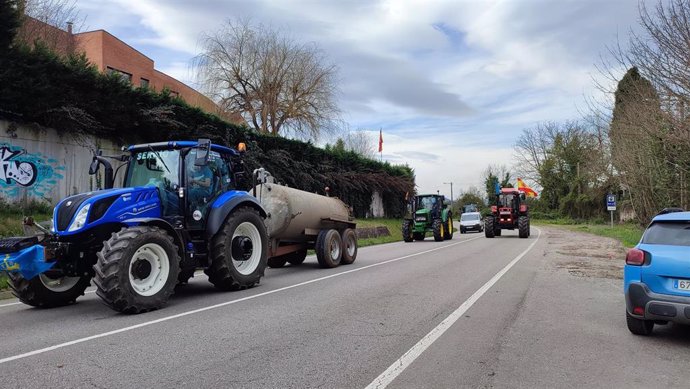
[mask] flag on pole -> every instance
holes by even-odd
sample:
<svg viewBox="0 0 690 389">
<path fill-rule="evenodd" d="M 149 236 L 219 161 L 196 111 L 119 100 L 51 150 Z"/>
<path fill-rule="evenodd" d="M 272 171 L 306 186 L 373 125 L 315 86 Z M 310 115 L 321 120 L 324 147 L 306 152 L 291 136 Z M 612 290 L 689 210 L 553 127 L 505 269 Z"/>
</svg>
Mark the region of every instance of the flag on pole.
<svg viewBox="0 0 690 389">
<path fill-rule="evenodd" d="M 518 189 L 520 192 L 524 192 L 527 196 L 528 197 L 537 197 L 538 193 L 531 188 L 527 186 L 521 178 L 517 178 L 517 185 Z"/>
<path fill-rule="evenodd" d="M 383 144 L 382 129 L 380 129 L 379 144 L 378 148 L 378 152 L 380 152 L 381 153 L 383 149 Z"/>
</svg>

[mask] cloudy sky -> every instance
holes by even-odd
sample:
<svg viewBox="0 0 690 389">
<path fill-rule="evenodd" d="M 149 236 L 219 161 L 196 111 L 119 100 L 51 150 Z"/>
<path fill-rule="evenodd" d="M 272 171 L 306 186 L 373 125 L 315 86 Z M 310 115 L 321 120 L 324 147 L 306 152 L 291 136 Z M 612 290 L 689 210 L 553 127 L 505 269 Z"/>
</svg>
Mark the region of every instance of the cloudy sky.
<svg viewBox="0 0 690 389">
<path fill-rule="evenodd" d="M 372 143 L 377 143 L 379 127 L 383 130 L 384 144 L 383 159 L 398 164 L 406 163 L 415 169 L 419 191 L 450 194 L 450 181 L 455 195 L 472 185 L 481 187 L 481 173 L 489 163 L 511 165 L 514 142 L 522 130 L 542 121 L 577 119 L 585 107 L 585 98 L 598 95 L 591 78 L 598 75 L 596 67 L 607 47 L 636 27 L 638 17 L 637 0 L 494 0 L 418 0 L 309 0 L 246 0 L 242 1 L 224 0 L 76 0 L 86 20 L 83 30 L 106 29 L 153 59 L 158 69 L 195 87 L 191 60 L 200 50 L 198 42 L 202 33 L 217 29 L 229 18 L 243 17 L 288 31 L 296 40 L 317 43 L 338 67 L 341 81 L 339 101 L 349 128 L 371 130 Z"/>
</svg>

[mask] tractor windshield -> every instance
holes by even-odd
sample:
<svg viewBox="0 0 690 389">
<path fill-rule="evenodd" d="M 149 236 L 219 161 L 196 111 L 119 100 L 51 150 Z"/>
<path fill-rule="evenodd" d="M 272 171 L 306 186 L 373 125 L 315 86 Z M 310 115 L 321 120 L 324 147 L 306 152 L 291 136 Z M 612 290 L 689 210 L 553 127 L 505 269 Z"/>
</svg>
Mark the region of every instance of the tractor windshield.
<svg viewBox="0 0 690 389">
<path fill-rule="evenodd" d="M 427 196 L 425 197 L 419 197 L 417 203 L 417 209 L 421 209 L 423 208 L 428 210 L 432 210 L 436 204 L 438 200 L 436 196 Z"/>
<path fill-rule="evenodd" d="M 516 196 L 513 194 L 502 194 L 499 199 L 500 205 L 501 207 L 514 208 L 516 207 L 514 203 L 516 200 Z"/>
<path fill-rule="evenodd" d="M 150 150 L 138 152 L 132 155 L 132 159 L 129 165 L 125 182 L 124 187 L 151 186 L 156 187 L 159 191 L 162 201 L 164 215 L 175 215 L 179 213 L 179 203 L 177 191 L 179 187 L 179 150 Z"/>
</svg>

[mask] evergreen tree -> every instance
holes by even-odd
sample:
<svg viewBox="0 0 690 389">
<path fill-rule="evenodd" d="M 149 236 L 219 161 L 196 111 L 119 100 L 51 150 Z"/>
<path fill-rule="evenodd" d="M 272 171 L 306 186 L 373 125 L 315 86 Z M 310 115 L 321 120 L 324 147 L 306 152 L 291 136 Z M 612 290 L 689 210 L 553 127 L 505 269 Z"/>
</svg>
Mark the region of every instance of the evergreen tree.
<svg viewBox="0 0 690 389">
<path fill-rule="evenodd" d="M 17 0 L 0 0 L 0 53 L 5 53 L 12 43 L 19 27 L 20 26 Z"/>
</svg>

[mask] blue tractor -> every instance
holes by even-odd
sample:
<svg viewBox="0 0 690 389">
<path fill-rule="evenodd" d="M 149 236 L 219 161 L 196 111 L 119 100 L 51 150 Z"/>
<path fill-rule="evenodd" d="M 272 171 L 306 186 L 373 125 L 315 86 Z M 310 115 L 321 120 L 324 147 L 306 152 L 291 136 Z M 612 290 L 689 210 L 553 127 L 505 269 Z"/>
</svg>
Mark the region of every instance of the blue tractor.
<svg viewBox="0 0 690 389">
<path fill-rule="evenodd" d="M 266 213 L 256 198 L 238 188 L 237 183 L 245 178 L 241 152 L 201 139 L 197 141 L 173 141 L 129 146 L 127 154 L 113 159 L 123 162 L 120 167 L 126 167 L 122 188 L 113 189 L 113 168 L 106 156 L 95 155 L 89 174 L 95 174 L 103 165 L 106 189 L 70 196 L 59 202 L 54 210 L 52 227 L 40 242 L 35 238 L 16 239 L 0 242 L 0 248 L 5 255 L 4 268 L 8 272 L 13 293 L 25 304 L 40 307 L 54 307 L 73 303 L 93 281 L 102 300 L 114 310 L 126 313 L 141 313 L 162 307 L 173 293 L 177 282 L 186 283 L 198 268 L 203 268 L 210 282 L 217 288 L 224 291 L 245 289 L 259 283 L 268 261 L 268 240 L 264 220 Z"/>
</svg>

